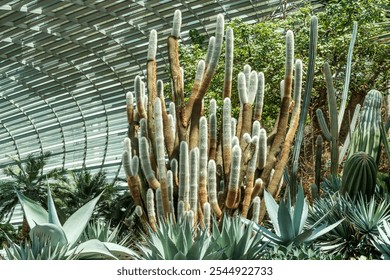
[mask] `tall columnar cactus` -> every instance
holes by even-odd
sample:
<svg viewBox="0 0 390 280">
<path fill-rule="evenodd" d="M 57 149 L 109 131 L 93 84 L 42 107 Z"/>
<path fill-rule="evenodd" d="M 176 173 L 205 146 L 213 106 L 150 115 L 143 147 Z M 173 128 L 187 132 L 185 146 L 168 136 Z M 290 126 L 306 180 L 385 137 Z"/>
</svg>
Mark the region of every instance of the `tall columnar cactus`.
<svg viewBox="0 0 390 280">
<path fill-rule="evenodd" d="M 146 214 L 143 218 L 155 229 L 161 220 L 170 216 L 179 221 L 188 216 L 207 227 L 210 211 L 219 219 L 225 214 L 240 212 L 245 216 L 252 216 L 254 220 L 261 221 L 263 214 L 259 209 L 265 204 L 259 197 L 264 189 L 275 196 L 280 188 L 290 149 L 299 118 L 300 103 L 301 63 L 297 60 L 294 79 L 294 41 L 292 31 L 286 33 L 286 69 L 281 94 L 280 112 L 275 127 L 275 133 L 271 138 L 260 125 L 264 98 L 264 75 L 253 70 L 247 64 L 237 78 L 241 109 L 238 121 L 232 117 L 231 80 L 233 41 L 234 37 L 231 29 L 226 29 L 226 68 L 223 95 L 222 121 L 217 119 L 217 107 L 215 101 L 211 100 L 208 120 L 203 116 L 204 112 L 203 103 L 206 92 L 216 71 L 225 33 L 223 16 L 218 14 L 215 37 L 211 37 L 206 57 L 198 63 L 195 79 L 188 101 L 184 100 L 183 79 L 184 74 L 180 66 L 178 47 L 180 34 L 181 12 L 176 10 L 173 22 L 173 28 L 168 40 L 168 54 L 172 84 L 172 101 L 167 108 L 164 102 L 163 83 L 156 80 L 155 45 L 157 36 L 153 30 L 150 35 L 150 47 L 147 58 L 148 66 L 146 89 L 140 76 L 135 79 L 135 90 L 136 110 L 129 103 L 126 109 L 130 115 L 128 119 L 129 129 L 133 136 L 131 148 L 127 149 L 127 159 L 122 161 L 126 170 L 137 174 L 139 181 L 147 183 L 141 192 L 147 195 L 140 195 L 140 204 Z M 155 216 L 157 208 L 159 219 Z M 219 122 L 222 128 L 218 131 Z M 295 85 L 293 94 L 293 80 Z"/>
<path fill-rule="evenodd" d="M 226 39 L 225 66 L 225 74 L 224 81 L 223 94 L 223 98 L 227 98 L 225 97 L 231 98 L 232 83 L 233 65 L 234 40 L 234 36 L 233 31 L 229 26 L 226 31 Z"/>
<path fill-rule="evenodd" d="M 227 208 L 232 209 L 230 208 L 235 208 L 237 201 L 239 189 L 239 177 L 240 171 L 241 155 L 241 151 L 240 147 L 237 145 L 232 148 L 232 152 L 231 169 L 227 195 L 225 204 Z"/>
<path fill-rule="evenodd" d="M 364 152 L 356 152 L 347 160 L 344 166 L 344 170 L 340 190 L 340 194 L 347 194 L 354 200 L 357 196 L 359 192 L 365 195 L 369 198 L 374 194 L 376 183 L 377 167 L 374 159 L 371 155 Z"/>
<path fill-rule="evenodd" d="M 369 154 L 376 160 L 378 159 L 378 155 L 380 144 L 381 134 L 380 130 L 381 122 L 381 118 L 382 96 L 380 92 L 376 90 L 371 90 L 366 95 L 361 114 L 359 124 L 355 130 L 353 134 L 349 152 L 348 157 L 349 158 L 355 153 L 359 151 L 363 151 Z"/>
</svg>

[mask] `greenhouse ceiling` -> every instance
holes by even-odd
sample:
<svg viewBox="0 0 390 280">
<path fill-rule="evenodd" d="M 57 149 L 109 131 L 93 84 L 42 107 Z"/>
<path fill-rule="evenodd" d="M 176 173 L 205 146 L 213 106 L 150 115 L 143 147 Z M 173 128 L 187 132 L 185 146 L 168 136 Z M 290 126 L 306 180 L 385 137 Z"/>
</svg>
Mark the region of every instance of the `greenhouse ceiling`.
<svg viewBox="0 0 390 280">
<path fill-rule="evenodd" d="M 181 44 L 190 44 L 189 31 L 195 29 L 208 36 L 213 34 L 215 18 L 218 13 L 222 13 L 228 21 L 238 16 L 247 22 L 256 22 L 273 13 L 278 13 L 282 7 L 292 7 L 297 3 L 290 3 L 286 6 L 286 1 L 273 0 L 265 1 L 236 0 L 196 1 L 123 1 L 71 1 L 37 0 L 15 1 L 0 1 L 0 177 L 5 177 L 1 170 L 11 162 L 9 156 L 22 159 L 31 153 L 52 152 L 47 169 L 56 167 L 77 170 L 84 166 L 92 170 L 104 169 L 111 178 L 116 178 L 120 172 L 122 145 L 127 129 L 125 106 L 125 93 L 132 90 L 134 76 L 144 73 L 149 33 L 154 28 L 158 33 L 158 78 L 167 80 L 166 39 L 170 31 L 172 17 L 176 9 L 181 9 L 183 16 L 183 26 L 181 36 Z"/>
</svg>

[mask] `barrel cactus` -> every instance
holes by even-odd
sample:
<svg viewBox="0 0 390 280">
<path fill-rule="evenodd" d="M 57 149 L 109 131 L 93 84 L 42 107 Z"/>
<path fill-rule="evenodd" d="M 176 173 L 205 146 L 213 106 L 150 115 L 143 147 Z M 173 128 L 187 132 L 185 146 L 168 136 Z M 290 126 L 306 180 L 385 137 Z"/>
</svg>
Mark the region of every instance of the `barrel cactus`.
<svg viewBox="0 0 390 280">
<path fill-rule="evenodd" d="M 377 167 L 374 158 L 370 154 L 363 152 L 357 152 L 350 157 L 346 162 L 344 168 L 344 172 L 342 177 L 342 181 L 340 189 L 340 194 L 348 194 L 354 201 L 359 193 L 360 192 L 370 198 L 374 193 L 376 182 Z"/>
</svg>

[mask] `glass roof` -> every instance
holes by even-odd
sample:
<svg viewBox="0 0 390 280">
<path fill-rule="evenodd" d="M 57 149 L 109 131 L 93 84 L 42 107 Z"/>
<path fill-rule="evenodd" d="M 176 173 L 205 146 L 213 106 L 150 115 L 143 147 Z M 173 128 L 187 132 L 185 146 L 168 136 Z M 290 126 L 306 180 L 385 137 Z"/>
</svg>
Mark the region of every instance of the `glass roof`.
<svg viewBox="0 0 390 280">
<path fill-rule="evenodd" d="M 280 0 L 263 0 L 167 1 L 150 0 L 146 1 L 129 0 L 107 1 L 91 1 L 69 0 L 62 1 L 44 0 L 37 1 L 27 0 L 0 1 L 0 178 L 5 177 L 1 170 L 11 162 L 7 155 L 23 159 L 32 152 L 40 153 L 49 151 L 53 154 L 48 164 L 47 169 L 58 167 L 77 170 L 85 166 L 89 169 L 96 170 L 104 169 L 113 180 L 120 174 L 122 143 L 127 131 L 125 105 L 125 93 L 133 88 L 133 80 L 137 74 L 144 75 L 149 34 L 150 30 L 156 29 L 159 37 L 157 59 L 159 79 L 168 80 L 164 70 L 166 66 L 166 39 L 170 31 L 172 18 L 175 10 L 181 9 L 183 17 L 181 44 L 189 44 L 188 31 L 195 28 L 204 35 L 214 34 L 216 14 L 223 13 L 227 21 L 238 16 L 247 22 L 255 22 L 279 9 Z"/>
</svg>

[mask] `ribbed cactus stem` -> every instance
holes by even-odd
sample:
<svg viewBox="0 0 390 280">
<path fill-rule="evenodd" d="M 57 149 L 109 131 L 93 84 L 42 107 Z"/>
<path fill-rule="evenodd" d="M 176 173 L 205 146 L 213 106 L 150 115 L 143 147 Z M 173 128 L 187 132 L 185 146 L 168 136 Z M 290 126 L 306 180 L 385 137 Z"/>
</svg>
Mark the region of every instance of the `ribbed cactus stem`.
<svg viewBox="0 0 390 280">
<path fill-rule="evenodd" d="M 233 68 L 234 46 L 234 35 L 233 31 L 229 26 L 226 30 L 225 57 L 225 72 L 224 81 L 223 94 L 223 98 L 230 97 L 231 99 L 232 81 Z"/>
<path fill-rule="evenodd" d="M 154 172 L 151 165 L 150 159 L 149 146 L 148 141 L 146 137 L 141 137 L 140 139 L 140 143 L 139 147 L 140 151 L 139 150 L 140 156 L 141 166 L 146 179 L 148 183 L 151 188 L 156 190 L 160 187 L 160 183 L 155 176 Z"/>
<path fill-rule="evenodd" d="M 263 180 L 260 178 L 259 178 L 255 180 L 254 189 L 252 193 L 252 200 L 257 196 L 261 195 L 263 190 L 264 186 Z"/>
<path fill-rule="evenodd" d="M 199 202 L 202 210 L 203 208 L 203 204 L 207 202 L 207 178 L 208 148 L 208 132 L 207 119 L 203 116 L 200 120 L 199 146 Z"/>
<path fill-rule="evenodd" d="M 214 160 L 216 159 L 217 147 L 217 118 L 215 113 L 211 113 L 209 117 L 210 134 L 209 140 L 210 144 L 209 145 L 209 158 Z"/>
<path fill-rule="evenodd" d="M 321 135 L 318 135 L 316 140 L 316 144 L 315 163 L 315 184 L 318 186 L 320 186 L 321 180 L 321 173 L 322 157 L 323 149 L 322 151 L 323 145 L 323 139 Z"/>
<path fill-rule="evenodd" d="M 259 139 L 260 135 L 261 126 L 259 121 L 255 120 L 254 122 L 253 120 L 252 129 L 252 137 L 257 136 Z"/>
<path fill-rule="evenodd" d="M 331 169 L 330 171 L 332 175 L 337 176 L 338 172 L 338 165 L 339 153 L 338 140 L 339 136 L 338 123 L 337 109 L 336 96 L 335 90 L 333 84 L 332 74 L 331 73 L 329 64 L 325 61 L 324 66 L 325 78 L 326 82 L 327 92 L 328 103 L 330 122 L 330 131 L 331 137 L 330 141 L 331 147 Z"/>
<path fill-rule="evenodd" d="M 178 174 L 179 172 L 179 164 L 177 159 L 173 158 L 170 163 L 172 174 L 173 180 L 173 184 L 174 188 L 176 188 L 175 192 L 177 192 L 177 188 L 179 184 Z"/>
<path fill-rule="evenodd" d="M 190 195 L 190 209 L 194 212 L 192 213 L 197 213 L 198 201 L 198 183 L 199 161 L 198 148 L 194 148 L 196 149 L 191 150 L 190 155 Z"/>
<path fill-rule="evenodd" d="M 223 109 L 223 123 L 222 121 L 223 128 L 222 135 L 223 167 L 225 179 L 225 182 L 228 182 L 228 177 L 230 173 L 231 155 L 231 106 L 231 102 L 229 98 L 225 98 L 224 100 Z"/>
<path fill-rule="evenodd" d="M 251 220 L 256 223 L 260 222 L 259 221 L 260 207 L 260 197 L 255 197 L 252 202 L 252 216 Z"/>
<path fill-rule="evenodd" d="M 355 130 L 356 126 L 359 116 L 361 107 L 360 104 L 357 104 L 355 108 L 351 123 L 350 124 L 349 131 L 346 138 L 344 142 L 341 150 L 339 156 L 339 164 L 341 164 L 344 160 L 344 158 L 350 146 L 352 136 Z"/>
<path fill-rule="evenodd" d="M 191 94 L 189 98 L 188 103 L 186 107 L 186 122 L 188 122 L 191 118 L 192 109 L 197 95 L 199 90 L 200 85 L 203 78 L 203 76 L 205 69 L 205 61 L 201 59 L 198 63 L 194 82 L 192 87 Z"/>
<path fill-rule="evenodd" d="M 250 75 L 248 89 L 248 102 L 251 104 L 253 104 L 255 100 L 258 89 L 258 78 L 257 73 L 256 71 L 252 71 Z"/>
<path fill-rule="evenodd" d="M 146 120 L 147 116 L 147 113 L 145 109 L 144 102 L 144 96 L 143 92 L 144 90 L 144 86 L 140 76 L 136 76 L 134 83 L 135 95 L 137 107 L 138 114 L 140 119 L 145 118 Z"/>
<path fill-rule="evenodd" d="M 232 117 L 231 120 L 231 137 L 234 137 L 236 134 L 237 123 L 237 119 L 236 119 Z"/>
<path fill-rule="evenodd" d="M 283 143 L 283 147 L 275 166 L 275 173 L 273 177 L 269 182 L 267 189 L 274 197 L 280 188 L 280 183 L 283 179 L 283 174 L 288 162 L 290 152 L 292 143 L 299 123 L 299 118 L 301 107 L 300 99 L 301 99 L 302 68 L 302 62 L 298 59 L 295 65 L 295 80 L 294 90 L 296 91 L 294 94 L 295 99 L 294 102 L 294 106 L 291 115 L 289 127 Z M 262 212 L 260 216 L 262 219 Z M 295 192 L 293 196 L 295 198 Z"/>
<path fill-rule="evenodd" d="M 380 92 L 376 90 L 370 90 L 367 94 L 364 101 L 359 124 L 353 134 L 352 141 L 348 157 L 352 156 L 352 155 L 358 151 L 363 151 L 369 154 L 377 161 L 379 150 L 380 145 L 381 129 L 381 120 L 382 96 Z M 385 149 L 387 149 L 386 144 L 385 142 Z M 386 134 L 384 132 L 384 137 Z M 386 140 L 386 137 L 383 138 Z"/>
<path fill-rule="evenodd" d="M 263 128 L 261 128 L 259 134 L 259 143 L 258 162 L 258 169 L 262 170 L 265 167 L 267 159 L 267 133 L 265 129 Z"/>
<path fill-rule="evenodd" d="M 183 141 L 182 141 L 180 145 L 179 170 L 179 201 L 183 201 L 185 204 L 185 209 L 188 210 L 189 208 L 189 186 L 190 182 L 189 161 L 189 157 L 188 146 L 187 142 Z"/>
<path fill-rule="evenodd" d="M 208 178 L 209 198 L 210 204 L 214 213 L 218 219 L 222 214 L 222 212 L 219 206 L 218 201 L 217 190 L 216 165 L 214 160 L 210 160 L 208 164 Z"/>
<path fill-rule="evenodd" d="M 170 212 L 169 198 L 167 182 L 166 175 L 167 170 L 166 169 L 165 155 L 164 140 L 163 126 L 161 101 L 160 98 L 156 98 L 154 105 L 154 120 L 156 135 L 155 139 L 156 141 L 156 150 L 157 168 L 158 178 L 160 182 L 161 193 L 163 205 L 164 213 L 164 217 L 168 217 Z"/>
<path fill-rule="evenodd" d="M 175 139 L 173 134 L 172 133 L 172 129 L 171 122 L 168 115 L 166 108 L 163 88 L 162 81 L 160 80 L 156 83 L 158 83 L 158 91 L 157 97 L 159 97 L 161 101 L 161 116 L 162 118 L 164 139 L 166 150 L 167 148 L 168 157 L 171 158 L 173 153 L 174 147 L 174 143 Z M 153 120 L 153 128 L 155 120 Z M 154 136 L 154 140 L 156 138 L 155 134 Z M 155 112 L 151 112 L 152 114 Z M 153 130 L 156 131 L 156 129 Z"/>
<path fill-rule="evenodd" d="M 352 57 L 354 45 L 356 40 L 358 24 L 355 20 L 353 27 L 353 31 L 352 36 L 349 47 L 347 59 L 346 73 L 345 78 L 343 90 L 343 92 L 341 96 L 341 101 L 340 108 L 338 116 L 338 129 L 340 133 L 340 131 L 342 122 L 343 122 L 346 105 L 348 96 L 348 92 L 350 80 L 352 61 Z"/>
<path fill-rule="evenodd" d="M 178 37 L 180 36 L 181 16 L 181 12 L 177 9 L 174 14 L 172 34 L 168 38 L 168 56 L 169 60 L 170 70 L 172 85 L 172 99 L 175 103 L 176 107 L 176 122 L 178 137 L 176 137 L 174 144 L 174 154 L 177 155 L 179 150 L 179 142 L 187 140 L 187 127 L 185 113 L 186 115 L 185 108 L 184 99 L 183 78 L 181 72 L 180 64 L 179 59 L 179 48 Z"/>
<path fill-rule="evenodd" d="M 132 93 L 133 92 L 127 92 L 126 95 L 126 108 L 128 124 L 132 124 L 134 117 L 133 107 L 134 105 L 134 97 Z"/>
<path fill-rule="evenodd" d="M 214 50 L 215 42 L 215 36 L 211 36 L 209 39 L 209 41 L 206 55 L 205 62 L 205 69 L 207 69 L 211 61 L 212 55 Z"/>
<path fill-rule="evenodd" d="M 235 206 L 238 195 L 239 183 L 240 168 L 241 158 L 241 150 L 239 146 L 235 146 L 232 150 L 232 154 L 231 169 L 229 181 L 228 190 L 226 199 L 225 204 L 227 208 L 232 208 Z"/>
<path fill-rule="evenodd" d="M 167 173 L 168 192 L 169 196 L 169 201 L 172 202 L 174 201 L 174 194 L 173 196 L 174 191 L 173 188 L 174 190 L 173 176 L 173 172 L 170 170 L 168 170 Z"/>
<path fill-rule="evenodd" d="M 261 121 L 264 103 L 264 83 L 265 85 L 264 75 L 261 71 L 259 74 L 258 72 L 258 85 L 255 102 L 255 107 L 253 117 L 254 120 Z"/>
<path fill-rule="evenodd" d="M 247 90 L 246 83 L 246 78 L 244 72 L 240 72 L 238 75 L 237 80 L 237 87 L 239 98 L 240 104 L 240 108 L 236 129 L 236 134 L 240 139 L 241 137 L 241 133 L 243 122 L 244 108 L 244 104 L 247 104 L 248 102 Z"/>
<path fill-rule="evenodd" d="M 318 32 L 318 20 L 316 16 L 312 16 L 310 23 L 310 32 L 309 53 L 309 57 L 306 77 L 304 97 L 300 119 L 296 137 L 295 138 L 294 149 L 292 159 L 292 163 L 291 182 L 292 188 L 298 189 L 297 182 L 297 174 L 299 166 L 300 151 L 303 140 L 304 135 L 304 131 L 306 124 L 307 114 L 310 106 L 311 95 L 313 84 L 316 67 L 315 68 L 317 46 Z"/>
<path fill-rule="evenodd" d="M 178 203 L 177 210 L 177 217 L 178 223 L 181 223 L 182 222 L 185 215 L 186 210 L 185 209 L 185 205 L 184 201 L 180 200 Z"/>
<path fill-rule="evenodd" d="M 288 124 L 291 99 L 292 85 L 293 72 L 294 64 L 294 38 L 293 34 L 290 29 L 286 34 L 286 66 L 284 80 L 284 92 L 280 108 L 277 125 L 276 133 L 268 156 L 266 165 L 262 173 L 262 177 L 263 181 L 267 182 L 269 181 L 270 173 L 274 166 L 276 159 L 277 154 L 279 154 L 281 145 L 286 137 L 286 133 Z M 265 205 L 262 201 L 262 208 L 265 212 Z M 275 195 L 276 189 L 270 194 Z"/>
<path fill-rule="evenodd" d="M 340 194 L 348 194 L 353 200 L 357 198 L 358 193 L 361 193 L 369 198 L 371 198 L 374 194 L 376 185 L 377 167 L 374 158 L 370 155 L 364 152 L 357 152 L 350 157 L 349 157 L 345 164 L 342 179 L 340 190 Z"/>
<path fill-rule="evenodd" d="M 209 203 L 207 201 L 203 206 L 203 214 L 204 212 L 203 218 L 204 228 L 208 230 L 210 230 L 211 220 L 211 208 Z"/>
<path fill-rule="evenodd" d="M 209 65 L 206 65 L 205 73 L 199 88 L 196 98 L 195 98 L 192 110 L 189 115 L 191 115 L 190 145 L 190 149 L 194 147 L 198 141 L 199 125 L 199 119 L 201 115 L 203 99 L 214 75 L 216 71 L 218 65 L 218 61 L 221 54 L 222 45 L 224 34 L 224 18 L 222 14 L 219 14 L 217 17 L 216 29 L 215 34 L 215 42 Z"/>
<path fill-rule="evenodd" d="M 174 14 L 174 16 L 172 26 L 171 36 L 178 38 L 180 37 L 180 33 L 182 21 L 182 15 L 180 10 L 176 10 Z"/>
<path fill-rule="evenodd" d="M 254 147 L 254 152 L 252 147 L 251 152 L 253 153 L 251 158 L 248 163 L 246 171 L 246 185 L 243 202 L 242 203 L 242 216 L 246 218 L 248 213 L 249 208 L 251 201 L 253 191 L 254 187 L 255 173 L 257 165 L 258 151 L 258 145 L 259 143 L 258 136 L 254 136 L 251 141 L 251 142 Z"/>
<path fill-rule="evenodd" d="M 157 216 L 159 222 L 161 218 L 162 220 L 164 216 L 164 212 L 162 203 L 161 188 L 160 188 L 156 190 L 156 202 Z"/>
<path fill-rule="evenodd" d="M 250 65 L 246 64 L 245 66 L 244 64 L 243 73 L 245 77 L 245 82 L 247 90 L 248 90 L 250 77 L 251 71 L 252 70 Z"/>
<path fill-rule="evenodd" d="M 153 231 L 155 232 L 157 231 L 156 224 L 156 216 L 154 198 L 154 193 L 152 189 L 148 189 L 146 197 L 147 214 L 148 216 L 149 223 Z"/>
</svg>

